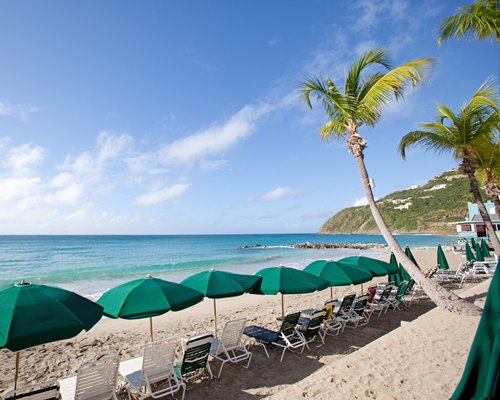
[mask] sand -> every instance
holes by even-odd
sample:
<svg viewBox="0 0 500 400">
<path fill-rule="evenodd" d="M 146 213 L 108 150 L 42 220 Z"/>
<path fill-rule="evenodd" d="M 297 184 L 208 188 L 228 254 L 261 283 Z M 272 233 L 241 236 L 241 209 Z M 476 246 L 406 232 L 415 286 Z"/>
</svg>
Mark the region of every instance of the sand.
<svg viewBox="0 0 500 400">
<path fill-rule="evenodd" d="M 300 354 L 286 352 L 283 363 L 279 363 L 279 350 L 271 350 L 269 360 L 260 346 L 250 346 L 253 356 L 249 370 L 233 365 L 225 365 L 222 378 L 190 384 L 185 399 L 256 399 L 269 397 L 273 399 L 315 398 L 319 399 L 366 398 L 392 399 L 419 398 L 445 399 L 449 397 L 460 378 L 479 318 L 458 316 L 438 309 L 426 298 L 422 298 L 416 305 L 373 318 L 370 324 L 355 330 L 351 329 L 336 337 L 328 337 L 325 345 Z M 82 363 L 95 360 L 106 355 L 117 354 L 123 359 L 141 355 L 143 346 L 149 339 L 149 320 L 134 321 L 103 319 L 89 332 L 84 332 L 72 339 L 39 346 L 21 352 L 20 386 L 73 375 Z M 281 314 L 280 296 L 246 295 L 217 301 L 219 333 L 226 321 L 244 317 L 252 324 L 276 328 L 275 318 Z M 171 312 L 153 319 L 155 340 L 173 336 L 179 339 L 194 334 L 213 330 L 213 301 L 207 300 L 191 308 L 178 312 Z M 329 289 L 312 294 L 285 296 L 286 312 L 320 306 L 331 296 Z M 14 354 L 6 350 L 0 350 L 0 389 L 11 387 L 14 376 Z M 422 269 L 426 270 L 436 264 L 436 249 L 419 249 L 412 252 Z M 342 298 L 346 293 L 361 290 L 357 287 L 334 288 L 334 297 Z M 450 265 L 457 266 L 464 260 L 462 256 L 446 252 Z M 486 287 L 479 284 L 475 298 L 484 298 Z M 220 363 L 212 362 L 213 369 L 218 372 Z M 472 295 L 462 290 L 462 297 Z M 388 254 L 384 254 L 383 259 L 388 260 Z"/>
</svg>

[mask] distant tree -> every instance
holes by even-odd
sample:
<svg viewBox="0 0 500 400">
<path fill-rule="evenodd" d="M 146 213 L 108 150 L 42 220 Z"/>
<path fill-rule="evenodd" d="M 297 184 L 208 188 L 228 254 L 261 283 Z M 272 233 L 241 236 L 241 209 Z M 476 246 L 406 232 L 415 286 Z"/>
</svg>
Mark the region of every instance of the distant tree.
<svg viewBox="0 0 500 400">
<path fill-rule="evenodd" d="M 457 14 L 447 18 L 441 22 L 439 29 L 438 45 L 441 45 L 442 41 L 454 37 L 458 38 L 463 37 L 475 37 L 479 40 L 490 38 L 495 38 L 498 43 L 500 40 L 500 2 L 497 0 L 477 0 L 471 5 L 459 7 Z"/>
<path fill-rule="evenodd" d="M 337 139 L 345 142 L 350 153 L 355 157 L 360 173 L 362 183 L 372 215 L 385 240 L 398 259 L 409 273 L 436 304 L 448 310 L 466 314 L 476 315 L 480 312 L 476 307 L 448 291 L 433 281 L 425 278 L 422 272 L 406 255 L 389 230 L 381 214 L 375 201 L 364 161 L 364 153 L 367 143 L 357 130 L 363 125 L 374 126 L 380 119 L 384 105 L 388 102 L 402 97 L 407 84 L 418 85 L 423 79 L 425 71 L 432 63 L 431 59 L 415 60 L 391 69 L 388 53 L 384 50 L 370 50 L 359 57 L 350 67 L 346 73 L 344 87 L 338 87 L 328 76 L 324 79 L 314 76 L 301 83 L 301 93 L 307 105 L 312 108 L 311 98 L 316 98 L 325 110 L 329 120 L 319 131 L 324 140 Z M 367 72 L 368 67 L 378 67 L 383 71 Z"/>
<path fill-rule="evenodd" d="M 438 113 L 435 122 L 426 122 L 420 124 L 421 129 L 407 134 L 400 141 L 400 152 L 402 157 L 406 158 L 406 148 L 415 145 L 420 145 L 425 149 L 440 152 L 451 152 L 455 158 L 460 161 L 460 170 L 468 177 L 471 192 L 475 200 L 496 254 L 500 256 L 500 244 L 485 206 L 479 188 L 479 184 L 475 174 L 478 167 L 477 156 L 486 143 L 492 143 L 494 137 L 498 136 L 500 122 L 499 113 L 499 103 L 497 87 L 493 85 L 493 80 L 491 78 L 481 85 L 469 102 L 464 105 L 457 114 L 443 104 L 437 106 Z"/>
<path fill-rule="evenodd" d="M 478 179 L 485 187 L 485 192 L 495 206 L 495 213 L 500 217 L 500 141 L 497 136 L 493 141 L 486 140 L 478 144 L 477 148 L 475 149 L 474 156 L 478 165 L 477 174 Z"/>
</svg>

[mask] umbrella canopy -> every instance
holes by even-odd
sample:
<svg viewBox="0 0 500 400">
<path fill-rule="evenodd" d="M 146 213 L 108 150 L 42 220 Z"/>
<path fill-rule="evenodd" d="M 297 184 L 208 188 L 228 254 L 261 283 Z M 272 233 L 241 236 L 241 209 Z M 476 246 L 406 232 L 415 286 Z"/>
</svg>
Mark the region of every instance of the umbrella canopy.
<svg viewBox="0 0 500 400">
<path fill-rule="evenodd" d="M 329 282 L 308 272 L 282 266 L 278 267 L 271 267 L 260 270 L 256 275 L 262 277 L 260 284 L 253 289 L 251 293 L 258 294 L 273 295 L 278 293 L 282 293 L 282 316 L 284 316 L 284 303 L 283 294 L 294 294 L 309 293 L 329 287 Z"/>
<path fill-rule="evenodd" d="M 152 317 L 161 315 L 171 310 L 178 311 L 196 304 L 203 300 L 203 294 L 186 286 L 176 283 L 154 278 L 150 274 L 147 277 L 128 282 L 113 288 L 104 293 L 97 302 L 104 307 L 104 314 L 109 317 L 113 318 L 134 319 L 150 318 L 150 338 L 153 342 L 153 336 Z"/>
<path fill-rule="evenodd" d="M 485 240 L 483 238 L 481 241 L 481 249 L 484 257 L 491 257 L 491 255 L 489 251 L 489 248 Z"/>
<path fill-rule="evenodd" d="M 475 258 L 471 248 L 469 244 L 470 243 L 466 243 L 465 245 L 466 261 L 469 262 L 474 262 L 475 260 Z"/>
<path fill-rule="evenodd" d="M 260 283 L 251 293 L 260 294 L 273 295 L 278 293 L 287 294 L 294 294 L 309 293 L 329 287 L 329 282 L 308 272 L 292 268 L 281 266 L 277 267 L 264 268 L 255 274 L 263 278 Z"/>
<path fill-rule="evenodd" d="M 184 285 L 152 277 L 149 275 L 148 277 L 134 280 L 115 287 L 105 292 L 97 302 L 99 304 L 104 307 L 104 314 L 110 318 L 137 319 L 148 318 L 161 315 L 171 310 L 176 311 L 184 309 L 200 302 L 203 298 L 203 294 Z"/>
<path fill-rule="evenodd" d="M 353 256 L 351 257 L 347 257 L 340 260 L 339 261 L 348 263 L 353 264 L 361 268 L 367 269 L 374 276 L 382 276 L 390 274 L 394 274 L 398 272 L 397 266 L 391 264 L 380 260 L 362 256 Z"/>
<path fill-rule="evenodd" d="M 420 267 L 416 261 L 408 245 L 407 245 L 405 249 L 405 253 L 410 260 L 420 269 Z"/>
<path fill-rule="evenodd" d="M 89 330 L 102 318 L 103 308 L 91 301 L 75 293 L 60 288 L 33 284 L 22 281 L 21 283 L 6 286 L 0 289 L 0 348 L 5 348 L 16 352 L 16 360 L 14 388 L 17 387 L 19 360 L 19 351 L 30 347 L 73 337 L 83 330 Z"/>
<path fill-rule="evenodd" d="M 390 262 L 389 263 L 394 266 L 397 270 L 397 273 L 391 274 L 387 277 L 390 282 L 394 282 L 394 284 L 399 286 L 400 283 L 404 280 L 401 275 L 402 271 L 400 267 L 398 267 L 398 264 L 395 255 L 391 252 L 390 258 Z"/>
<path fill-rule="evenodd" d="M 221 298 L 238 296 L 248 292 L 255 288 L 261 280 L 260 276 L 239 274 L 223 271 L 218 271 L 213 268 L 208 271 L 204 271 L 193 275 L 180 282 L 184 285 L 200 292 L 205 296 L 214 300 L 214 320 L 215 336 L 217 336 L 217 318 L 216 299 Z"/>
<path fill-rule="evenodd" d="M 254 275 L 245 275 L 211 269 L 211 270 L 198 273 L 191 276 L 182 281 L 182 284 L 200 292 L 206 297 L 213 299 L 238 296 L 250 291 L 257 286 L 261 278 Z"/>
<path fill-rule="evenodd" d="M 83 330 L 89 330 L 102 318 L 103 308 L 91 301 L 75 293 L 60 288 L 23 282 L 7 286 L 0 289 L 0 348 L 6 348 L 12 351 L 17 351 L 34 346 L 73 337 Z"/>
<path fill-rule="evenodd" d="M 476 255 L 476 261 L 485 261 L 482 251 L 482 250 L 478 243 L 474 241 L 474 244 L 473 244 Z"/>
<path fill-rule="evenodd" d="M 330 286 L 344 286 L 361 284 L 371 280 L 374 275 L 370 272 L 359 267 L 351 263 L 348 263 L 340 260 L 336 261 L 319 260 L 310 264 L 303 269 L 305 271 L 328 281 Z"/>
<path fill-rule="evenodd" d="M 437 250 L 437 263 L 440 269 L 443 269 L 448 270 L 449 268 L 449 266 L 445 255 L 440 244 L 439 243 Z"/>
<path fill-rule="evenodd" d="M 492 399 L 500 397 L 500 317 L 500 284 L 500 261 L 497 265 L 496 272 L 490 284 L 484 308 L 472 346 L 469 355 L 462 378 L 451 398 L 452 400 L 465 399 Z"/>
</svg>

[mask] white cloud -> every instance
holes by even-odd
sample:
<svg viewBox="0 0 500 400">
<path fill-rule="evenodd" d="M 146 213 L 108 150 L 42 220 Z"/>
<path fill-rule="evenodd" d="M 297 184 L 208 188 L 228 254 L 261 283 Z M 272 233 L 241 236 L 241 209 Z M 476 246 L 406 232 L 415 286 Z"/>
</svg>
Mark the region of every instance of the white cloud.
<svg viewBox="0 0 500 400">
<path fill-rule="evenodd" d="M 166 145 L 161 149 L 160 154 L 161 159 L 167 163 L 187 163 L 201 159 L 206 156 L 218 154 L 234 146 L 240 141 L 251 135 L 259 118 L 260 118 L 271 110 L 267 104 L 260 106 L 252 106 L 248 105 L 244 107 L 223 124 L 216 124 L 199 132 L 177 140 L 170 144 Z"/>
<path fill-rule="evenodd" d="M 45 151 L 42 147 L 31 144 L 23 144 L 23 145 L 16 147 L 11 148 L 7 154 L 5 162 L 5 166 L 12 169 L 14 174 L 27 174 L 44 159 Z"/>
<path fill-rule="evenodd" d="M 368 202 L 365 196 L 363 196 L 363 197 L 355 199 L 353 205 L 351 206 L 355 207 L 364 206 L 368 204 Z"/>
<path fill-rule="evenodd" d="M 277 45 L 279 41 L 277 38 L 274 38 L 270 40 L 267 43 L 267 45 L 271 47 Z"/>
<path fill-rule="evenodd" d="M 185 192 L 190 186 L 190 184 L 175 184 L 171 186 L 167 186 L 158 190 L 151 191 L 138 196 L 134 202 L 134 204 L 141 206 L 151 206 L 179 196 Z"/>
<path fill-rule="evenodd" d="M 376 1 L 370 0 L 359 0 L 353 4 L 355 4 L 355 9 L 360 11 L 356 13 L 356 20 L 352 27 L 353 31 L 368 31 L 380 24 L 383 20 L 388 20 L 392 22 L 406 19 L 408 15 L 409 4 L 407 0 L 380 0 Z"/>
<path fill-rule="evenodd" d="M 10 177 L 5 179 L 0 179 L 0 203 L 12 202 L 20 199 L 25 197 L 32 196 L 39 193 L 40 189 L 41 179 L 38 177 Z"/>
<path fill-rule="evenodd" d="M 291 189 L 287 187 L 282 187 L 280 186 L 262 196 L 262 200 L 267 201 L 271 201 L 276 200 L 285 196 L 291 193 Z"/>
<path fill-rule="evenodd" d="M 25 121 L 29 119 L 31 113 L 40 111 L 42 107 L 33 106 L 24 104 L 12 105 L 4 102 L 0 102 L 0 116 L 18 116 L 21 120 Z"/>
</svg>

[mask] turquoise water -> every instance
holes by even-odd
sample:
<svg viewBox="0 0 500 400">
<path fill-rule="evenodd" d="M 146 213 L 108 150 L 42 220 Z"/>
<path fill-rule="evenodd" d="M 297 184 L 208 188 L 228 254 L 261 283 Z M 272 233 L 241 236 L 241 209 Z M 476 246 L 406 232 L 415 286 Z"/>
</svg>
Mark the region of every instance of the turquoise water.
<svg viewBox="0 0 500 400">
<path fill-rule="evenodd" d="M 247 235 L 176 235 L 154 236 L 0 236 L 0 286 L 24 279 L 30 282 L 61 286 L 92 298 L 98 297 L 104 291 L 118 284 L 150 274 L 168 280 L 179 281 L 194 273 L 212 268 L 242 273 L 254 273 L 263 268 L 282 264 L 293 267 L 302 268 L 314 260 L 328 258 L 336 259 L 351 255 L 378 255 L 377 250 L 330 249 L 326 250 L 296 249 L 289 247 L 299 243 L 385 243 L 380 235 L 258 234 Z M 451 244 L 457 239 L 453 236 L 415 235 L 396 235 L 398 243 L 412 247 L 424 247 Z"/>
</svg>

